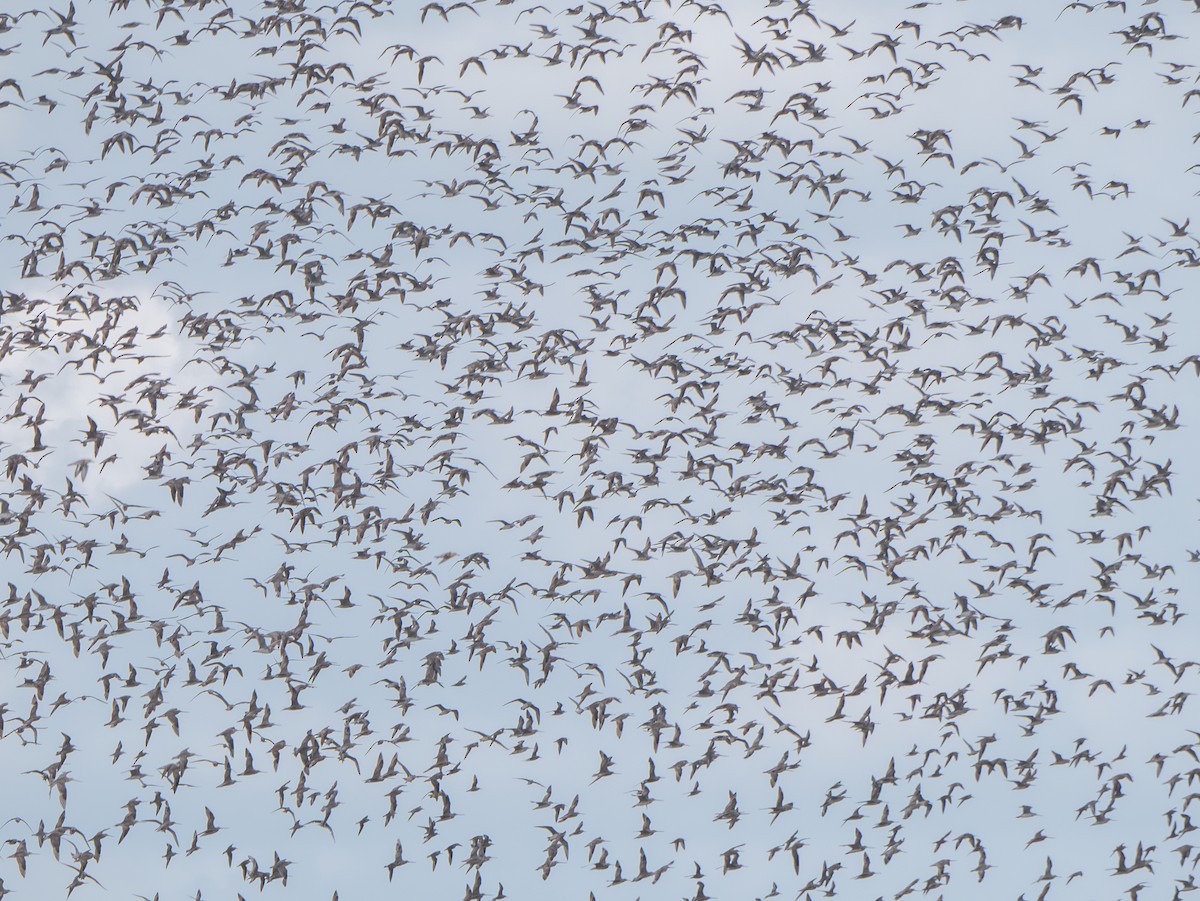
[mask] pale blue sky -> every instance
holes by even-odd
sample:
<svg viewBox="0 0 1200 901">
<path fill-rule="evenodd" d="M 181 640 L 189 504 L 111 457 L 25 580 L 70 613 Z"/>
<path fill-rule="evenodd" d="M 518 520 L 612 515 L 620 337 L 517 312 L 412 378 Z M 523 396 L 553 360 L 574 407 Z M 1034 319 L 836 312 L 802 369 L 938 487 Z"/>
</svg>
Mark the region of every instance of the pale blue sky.
<svg viewBox="0 0 1200 901">
<path fill-rule="evenodd" d="M 1070 898 L 1169 898 L 1191 878 L 1190 831 L 1197 535 L 1195 304 L 1196 19 L 1189 3 L 1055 5 L 879 2 L 552 4 L 481 2 L 296 7 L 82 3 L 0 17 L 0 198 L 5 295 L 0 313 L 0 583 L 10 583 L 2 648 L 3 884 L 17 898 L 61 897 L 86 839 L 108 833 L 74 897 L 255 897 L 277 854 L 291 863 L 262 893 L 307 899 L 456 898 L 474 883 L 471 843 L 489 837 L 480 897 L 604 899 L 819 897 Z M 60 857 L 36 838 L 65 815 Z M 24 727 L 42 667 L 49 667 L 34 727 Z M 1131 866 L 1141 843 L 1153 865 L 1117 873 L 1119 845 Z M 131 799 L 139 821 L 116 843 Z M 387 875 L 399 840 L 408 863 Z"/>
</svg>

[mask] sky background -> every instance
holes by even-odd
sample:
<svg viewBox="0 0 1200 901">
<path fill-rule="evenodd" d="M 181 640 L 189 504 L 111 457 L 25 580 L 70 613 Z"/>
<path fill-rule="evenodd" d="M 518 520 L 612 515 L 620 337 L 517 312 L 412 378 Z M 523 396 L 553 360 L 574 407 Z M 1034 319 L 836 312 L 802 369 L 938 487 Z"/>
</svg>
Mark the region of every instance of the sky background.
<svg viewBox="0 0 1200 901">
<path fill-rule="evenodd" d="M 406 895 L 531 898 L 1012 898 L 1168 898 L 1192 887 L 1193 712 L 1197 535 L 1195 209 L 1198 87 L 1194 4 L 968 3 L 647 3 L 618 5 L 90 3 L 0 13 L 0 255 L 0 583 L 7 583 L 1 646 L 2 886 L 17 898 L 60 897 L 86 864 L 77 897 L 367 899 Z"/>
</svg>

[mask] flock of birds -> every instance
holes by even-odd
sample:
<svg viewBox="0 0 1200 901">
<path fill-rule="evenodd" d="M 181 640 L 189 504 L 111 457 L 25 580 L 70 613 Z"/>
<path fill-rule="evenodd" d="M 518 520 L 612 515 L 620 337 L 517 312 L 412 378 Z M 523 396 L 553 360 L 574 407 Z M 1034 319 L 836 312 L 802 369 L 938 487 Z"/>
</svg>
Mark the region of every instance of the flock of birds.
<svg viewBox="0 0 1200 901">
<path fill-rule="evenodd" d="M 1200 228 L 1191 226 L 1200 161 L 1200 2 L 1169 0 L 1010 4 L 820 0 L 404 3 L 397 0 L 70 0 L 0 11 L 0 451 L 0 898 L 248 899 L 252 897 L 534 899 L 1183 899 L 1200 886 L 1200 722 L 1187 704 L 1197 684 L 1197 441 Z"/>
</svg>

